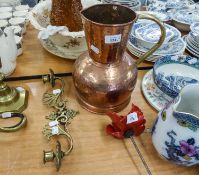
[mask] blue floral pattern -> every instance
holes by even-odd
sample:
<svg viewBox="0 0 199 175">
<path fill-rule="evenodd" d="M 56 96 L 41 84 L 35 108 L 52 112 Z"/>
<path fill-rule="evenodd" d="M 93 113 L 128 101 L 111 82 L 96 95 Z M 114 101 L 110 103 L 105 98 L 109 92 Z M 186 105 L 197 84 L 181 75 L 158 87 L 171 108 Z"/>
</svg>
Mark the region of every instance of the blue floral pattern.
<svg viewBox="0 0 199 175">
<path fill-rule="evenodd" d="M 166 151 L 167 155 L 161 155 L 164 157 L 168 160 L 173 162 L 177 164 L 188 165 L 195 164 L 193 163 L 199 162 L 199 148 L 196 144 L 195 146 L 195 140 L 194 138 L 190 138 L 186 140 L 180 140 L 178 143 L 175 138 L 177 135 L 173 130 L 169 132 L 167 132 L 167 134 L 170 139 L 170 141 L 165 141 Z"/>
<path fill-rule="evenodd" d="M 188 123 L 190 123 L 197 128 L 199 128 L 199 122 L 198 118 L 190 114 L 179 112 L 173 112 L 173 115 L 177 120 L 184 121 Z"/>
</svg>

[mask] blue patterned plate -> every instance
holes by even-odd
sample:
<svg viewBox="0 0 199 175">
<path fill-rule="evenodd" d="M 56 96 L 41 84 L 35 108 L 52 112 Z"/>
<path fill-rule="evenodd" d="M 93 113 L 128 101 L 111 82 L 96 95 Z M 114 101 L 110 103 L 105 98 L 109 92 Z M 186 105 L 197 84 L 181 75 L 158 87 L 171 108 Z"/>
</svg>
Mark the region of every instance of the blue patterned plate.
<svg viewBox="0 0 199 175">
<path fill-rule="evenodd" d="M 188 84 L 192 84 L 199 83 L 199 61 L 197 58 L 189 56 L 184 55 L 178 56 L 164 56 L 158 59 L 155 63 L 153 69 L 154 77 L 154 81 L 155 83 L 159 88 L 163 92 L 169 96 L 173 98 L 177 96 L 182 88 Z"/>
<path fill-rule="evenodd" d="M 134 24 L 131 31 L 131 36 L 132 34 L 135 38 L 136 36 L 135 31 L 139 29 L 144 27 L 148 27 L 150 25 L 156 25 L 155 28 L 159 27 L 158 26 L 158 25 L 154 23 L 149 20 L 138 20 L 138 22 Z M 170 30 L 174 34 L 172 38 L 171 37 L 170 42 L 172 42 L 177 41 L 180 37 L 181 39 L 181 32 L 179 30 L 172 26 L 167 24 L 165 24 L 166 29 Z"/>
<path fill-rule="evenodd" d="M 173 20 L 183 24 L 190 25 L 193 23 L 198 22 L 199 22 L 199 10 L 185 9 L 183 10 L 179 10 L 175 12 L 173 16 Z"/>
<path fill-rule="evenodd" d="M 136 37 L 138 37 L 138 38 L 150 43 L 157 43 L 160 37 L 161 32 L 159 26 L 157 24 L 153 23 L 148 25 L 147 26 L 136 29 L 135 32 Z M 166 37 L 164 43 L 170 42 L 169 41 L 172 37 L 173 39 L 174 34 L 167 26 L 166 29 Z"/>
</svg>

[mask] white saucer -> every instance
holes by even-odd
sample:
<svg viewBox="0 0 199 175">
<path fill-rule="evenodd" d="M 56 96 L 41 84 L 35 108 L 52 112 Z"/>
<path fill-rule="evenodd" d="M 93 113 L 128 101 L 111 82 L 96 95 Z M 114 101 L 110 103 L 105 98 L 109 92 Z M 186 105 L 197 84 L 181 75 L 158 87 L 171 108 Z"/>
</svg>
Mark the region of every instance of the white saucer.
<svg viewBox="0 0 199 175">
<path fill-rule="evenodd" d="M 146 99 L 149 103 L 152 106 L 158 111 L 162 110 L 172 99 L 173 101 L 173 99 L 164 93 L 158 88 L 154 82 L 153 77 L 153 69 L 152 69 L 146 73 L 142 81 L 141 88 L 144 95 Z"/>
<path fill-rule="evenodd" d="M 45 49 L 49 52 L 53 54 L 62 58 L 72 59 L 76 59 L 84 52 L 74 52 L 62 51 L 57 47 L 49 40 L 40 40 L 41 43 L 44 48 Z"/>
</svg>

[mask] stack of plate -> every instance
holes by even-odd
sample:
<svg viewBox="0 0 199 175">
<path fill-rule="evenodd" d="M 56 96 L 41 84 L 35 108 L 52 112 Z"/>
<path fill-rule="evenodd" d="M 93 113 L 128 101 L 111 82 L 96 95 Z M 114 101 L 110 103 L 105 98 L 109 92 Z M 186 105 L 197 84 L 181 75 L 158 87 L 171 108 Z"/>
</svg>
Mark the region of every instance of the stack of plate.
<svg viewBox="0 0 199 175">
<path fill-rule="evenodd" d="M 26 26 L 27 26 L 29 22 L 27 18 L 28 14 L 29 6 L 27 5 L 21 5 L 13 7 L 12 4 L 9 6 L 4 7 L 0 6 L 0 28 L 6 35 L 9 33 L 10 27 L 13 31 L 15 36 L 15 40 L 17 45 L 18 52 L 17 54 L 18 56 L 22 54 L 22 49 L 23 35 L 25 34 L 26 30 Z M 1 0 L 0 0 L 0 4 L 1 2 Z M 12 1 L 7 1 L 10 2 Z"/>
<path fill-rule="evenodd" d="M 118 4 L 126 6 L 135 11 L 139 11 L 141 7 L 141 3 L 140 0 L 104 0 L 101 2 L 105 3 Z"/>
<path fill-rule="evenodd" d="M 194 4 L 194 1 L 192 0 L 147 0 L 147 10 L 153 11 L 166 12 L 170 9 L 179 9 L 188 7 L 190 4 Z"/>
<path fill-rule="evenodd" d="M 140 20 L 136 23 L 135 23 L 132 29 L 129 39 L 127 47 L 132 54 L 138 57 L 140 57 L 150 49 L 154 44 L 158 42 L 160 35 L 160 30 L 158 25 L 148 20 Z M 179 55 L 183 54 L 184 50 L 185 50 L 186 44 L 181 37 L 181 33 L 174 27 L 171 26 L 167 24 L 165 24 L 166 30 L 166 37 L 164 42 L 160 48 L 154 52 L 152 56 L 149 57 L 145 60 L 154 62 L 159 56 L 172 55 Z"/>
<path fill-rule="evenodd" d="M 147 0 L 147 4 L 146 2 L 147 8 L 146 6 L 147 11 L 159 12 L 164 14 L 171 18 L 169 19 L 174 19 L 174 25 L 178 28 L 183 31 L 188 31 L 189 29 L 189 25 L 187 28 L 187 19 L 185 22 L 182 18 L 181 20 L 181 15 L 183 19 L 184 15 L 186 15 L 185 18 L 189 18 L 188 16 L 192 16 L 193 15 L 191 13 L 187 12 L 187 14 L 185 14 L 187 10 L 188 11 L 191 10 L 196 9 L 197 5 L 195 4 L 193 0 Z M 181 11 L 182 9 L 186 9 L 185 11 Z M 192 17 L 190 18 L 192 19 L 193 19 Z"/>
<path fill-rule="evenodd" d="M 187 44 L 187 45 L 186 49 L 193 55 L 198 58 L 199 58 L 199 22 L 197 23 L 193 23 L 190 28 L 191 28 L 191 30 L 188 35 L 184 37 L 184 39 Z"/>
</svg>

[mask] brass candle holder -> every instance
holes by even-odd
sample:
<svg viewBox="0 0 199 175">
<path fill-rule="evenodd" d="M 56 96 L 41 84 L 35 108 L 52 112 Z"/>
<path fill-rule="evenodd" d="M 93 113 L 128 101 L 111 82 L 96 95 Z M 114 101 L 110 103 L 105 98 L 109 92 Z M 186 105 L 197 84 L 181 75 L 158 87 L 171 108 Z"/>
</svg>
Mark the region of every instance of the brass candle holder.
<svg viewBox="0 0 199 175">
<path fill-rule="evenodd" d="M 66 151 L 62 151 L 62 147 L 60 142 L 58 141 L 57 140 L 56 150 L 54 151 L 43 151 L 43 160 L 44 164 L 47 162 L 53 161 L 55 162 L 56 170 L 59 171 L 61 164 L 62 160 L 65 156 L 69 155 L 73 148 L 73 141 L 72 136 L 71 136 L 67 127 L 70 123 L 70 120 L 74 118 L 78 113 L 79 112 L 71 109 L 68 109 L 66 105 L 66 101 L 62 99 L 63 91 L 64 93 L 64 88 L 65 84 L 63 79 L 55 76 L 53 70 L 50 69 L 50 74 L 43 76 L 43 82 L 46 83 L 50 83 L 52 87 L 55 87 L 56 80 L 59 80 L 61 83 L 61 87 L 60 89 L 56 89 L 55 93 L 47 92 L 44 93 L 42 100 L 44 105 L 57 109 L 45 118 L 51 121 L 48 124 L 44 126 L 43 131 L 44 136 L 49 140 L 54 136 L 63 136 L 65 137 L 68 144 Z"/>
<path fill-rule="evenodd" d="M 15 112 L 20 113 L 25 110 L 28 104 L 28 93 L 24 88 L 20 87 L 9 87 L 4 81 L 5 77 L 3 73 L 0 73 L 0 113 L 9 112 Z"/>
</svg>

